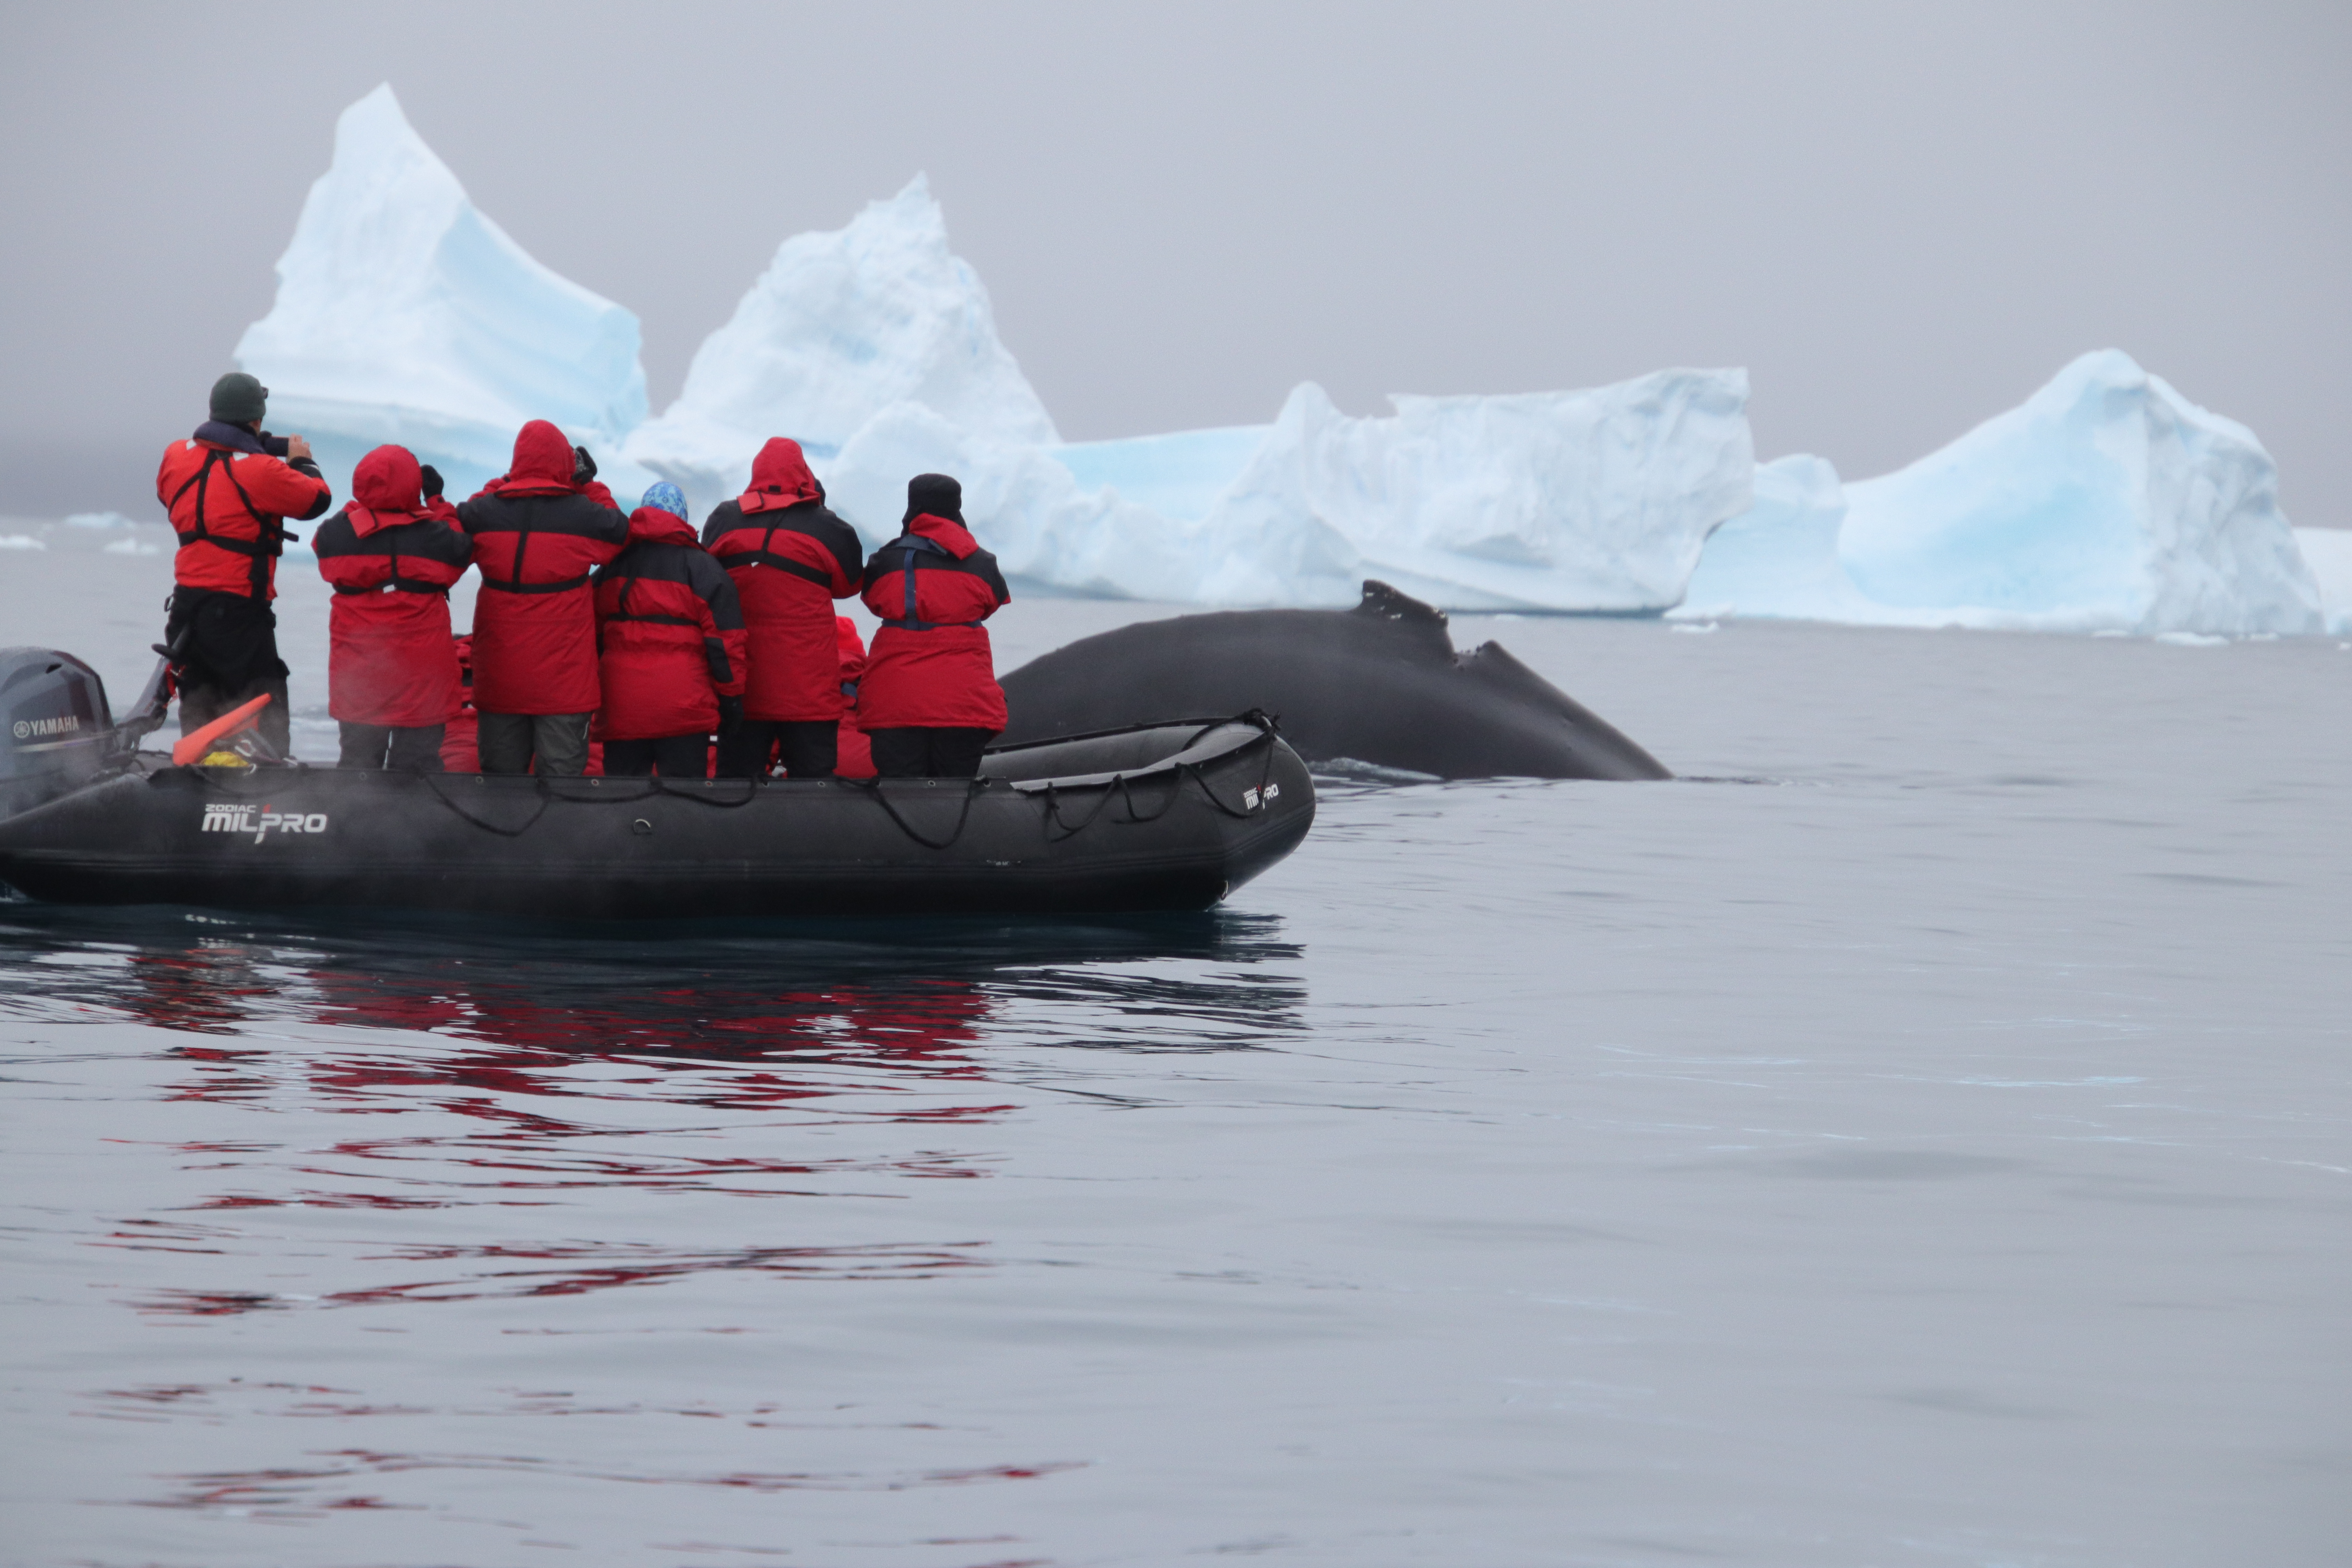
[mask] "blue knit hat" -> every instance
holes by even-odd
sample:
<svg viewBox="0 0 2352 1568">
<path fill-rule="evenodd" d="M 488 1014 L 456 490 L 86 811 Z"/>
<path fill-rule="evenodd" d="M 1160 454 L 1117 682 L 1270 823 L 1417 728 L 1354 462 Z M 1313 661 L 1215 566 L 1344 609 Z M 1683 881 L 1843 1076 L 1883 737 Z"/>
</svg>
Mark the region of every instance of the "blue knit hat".
<svg viewBox="0 0 2352 1568">
<path fill-rule="evenodd" d="M 645 492 L 640 503 L 641 507 L 656 509 L 668 512 L 683 521 L 688 521 L 688 503 L 682 492 L 676 485 L 667 482 L 657 482 Z"/>
</svg>

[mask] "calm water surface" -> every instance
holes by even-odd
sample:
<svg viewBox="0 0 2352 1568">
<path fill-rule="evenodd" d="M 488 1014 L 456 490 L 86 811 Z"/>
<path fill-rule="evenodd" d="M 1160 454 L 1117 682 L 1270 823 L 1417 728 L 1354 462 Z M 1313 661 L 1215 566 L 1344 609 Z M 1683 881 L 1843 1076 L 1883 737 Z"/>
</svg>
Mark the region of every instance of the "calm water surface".
<svg viewBox="0 0 2352 1568">
<path fill-rule="evenodd" d="M 1663 785 L 1327 784 L 1318 828 L 1295 858 L 1208 917 L 1062 924 L 803 922 L 646 930 L 0 905 L 0 1051 L 5 1051 L 6 1562 L 31 1564 L 1151 1564 L 1223 1555 L 1336 1564 L 2327 1564 L 2345 1560 L 2352 1447 L 2352 654 L 2323 641 L 2205 648 L 2053 638 L 1459 618 L 1458 642 L 1495 636 L 1696 779 Z M 1037 604 L 1008 626 L 1006 663 L 1131 610 Z"/>
</svg>

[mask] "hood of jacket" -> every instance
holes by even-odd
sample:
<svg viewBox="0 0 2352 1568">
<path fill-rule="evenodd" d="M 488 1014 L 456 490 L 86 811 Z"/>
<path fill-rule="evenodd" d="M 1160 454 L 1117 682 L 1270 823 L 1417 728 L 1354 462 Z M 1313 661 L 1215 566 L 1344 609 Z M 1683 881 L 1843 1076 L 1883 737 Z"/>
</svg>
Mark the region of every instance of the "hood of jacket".
<svg viewBox="0 0 2352 1568">
<path fill-rule="evenodd" d="M 524 425 L 517 436 L 509 473 L 486 484 L 485 492 L 512 495 L 550 495 L 577 493 L 572 479 L 575 464 L 572 444 L 559 427 L 547 420 L 532 420 Z"/>
<path fill-rule="evenodd" d="M 925 513 L 917 515 L 906 523 L 906 531 L 932 542 L 956 559 L 967 559 L 980 550 L 976 539 L 959 522 Z"/>
<path fill-rule="evenodd" d="M 363 539 L 383 527 L 410 522 L 427 514 L 422 497 L 422 468 L 412 453 L 396 444 L 377 447 L 361 458 L 354 470 L 352 502 L 345 508 L 356 536 Z"/>
<path fill-rule="evenodd" d="M 824 498 L 824 490 L 807 465 L 800 443 L 788 437 L 772 437 L 766 442 L 753 461 L 751 488 L 739 499 L 739 508 L 746 513 L 782 509 Z"/>
<path fill-rule="evenodd" d="M 629 518 L 628 543 L 657 542 L 700 547 L 698 535 L 689 523 L 660 507 L 638 507 Z"/>
</svg>

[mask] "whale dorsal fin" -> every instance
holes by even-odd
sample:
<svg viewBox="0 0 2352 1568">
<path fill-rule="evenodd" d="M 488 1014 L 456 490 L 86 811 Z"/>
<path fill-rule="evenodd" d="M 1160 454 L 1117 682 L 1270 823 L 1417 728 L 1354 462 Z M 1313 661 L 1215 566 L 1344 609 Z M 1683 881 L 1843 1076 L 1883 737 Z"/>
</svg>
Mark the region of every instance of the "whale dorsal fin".
<svg viewBox="0 0 2352 1568">
<path fill-rule="evenodd" d="M 1441 627 L 1447 626 L 1447 617 L 1444 613 L 1378 580 L 1364 580 L 1360 602 L 1351 613 L 1400 622 L 1417 623 Z"/>
</svg>

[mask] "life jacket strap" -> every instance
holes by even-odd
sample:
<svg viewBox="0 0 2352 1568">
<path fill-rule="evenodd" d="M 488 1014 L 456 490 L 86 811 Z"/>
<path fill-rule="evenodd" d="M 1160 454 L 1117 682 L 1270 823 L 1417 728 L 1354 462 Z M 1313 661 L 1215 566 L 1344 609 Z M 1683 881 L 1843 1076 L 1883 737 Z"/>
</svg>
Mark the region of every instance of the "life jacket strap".
<svg viewBox="0 0 2352 1568">
<path fill-rule="evenodd" d="M 591 574 L 583 574 L 574 577 L 557 582 L 534 584 L 495 579 L 485 576 L 481 584 L 483 588 L 525 595 L 559 594 L 587 586 L 591 581 Z"/>
</svg>

